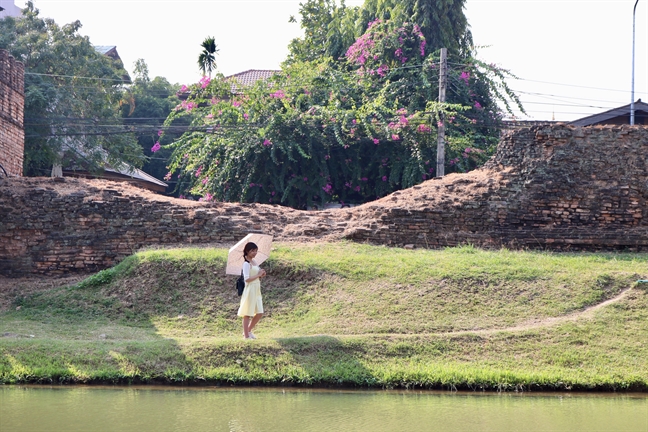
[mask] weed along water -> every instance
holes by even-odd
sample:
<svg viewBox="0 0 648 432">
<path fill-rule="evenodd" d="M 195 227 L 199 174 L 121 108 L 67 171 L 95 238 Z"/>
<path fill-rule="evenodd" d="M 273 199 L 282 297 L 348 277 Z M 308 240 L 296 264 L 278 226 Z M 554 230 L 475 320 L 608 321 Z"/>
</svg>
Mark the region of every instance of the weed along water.
<svg viewBox="0 0 648 432">
<path fill-rule="evenodd" d="M 2 431 L 136 431 L 140 432 L 181 431 L 373 431 L 415 431 L 553 432 L 604 431 L 645 432 L 648 428 L 648 397 L 644 394 L 533 394 L 458 392 L 307 390 L 268 388 L 93 387 L 62 386 L 50 387 L 0 386 L 0 424 Z"/>
</svg>

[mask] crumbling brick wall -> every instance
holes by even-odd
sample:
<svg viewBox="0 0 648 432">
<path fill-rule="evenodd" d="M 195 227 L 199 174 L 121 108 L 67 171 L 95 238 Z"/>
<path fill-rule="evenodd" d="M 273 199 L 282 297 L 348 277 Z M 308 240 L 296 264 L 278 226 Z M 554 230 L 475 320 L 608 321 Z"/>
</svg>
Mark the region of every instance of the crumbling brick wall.
<svg viewBox="0 0 648 432">
<path fill-rule="evenodd" d="M 0 50 L 0 164 L 9 176 L 22 176 L 23 172 L 24 146 L 24 67 L 22 63 L 17 61 L 4 50 Z M 0 171 L 0 176 L 4 176 L 4 172 Z"/>
<path fill-rule="evenodd" d="M 218 203 L 201 203 L 164 197 L 119 184 L 100 180 L 26 178 L 0 180 L 0 274 L 18 276 L 30 273 L 61 274 L 73 271 L 91 271 L 111 266 L 138 249 L 146 246 L 214 243 L 231 244 L 249 232 L 265 232 L 282 241 L 297 240 L 305 241 L 346 239 L 377 244 L 431 248 L 471 243 L 477 246 L 564 250 L 603 250 L 648 251 L 648 128 L 643 126 L 578 127 L 555 125 L 534 127 L 512 132 L 503 137 L 494 156 L 483 168 L 464 174 L 452 174 L 438 180 L 431 180 L 356 208 L 320 211 L 300 211 L 274 205 Z"/>
</svg>

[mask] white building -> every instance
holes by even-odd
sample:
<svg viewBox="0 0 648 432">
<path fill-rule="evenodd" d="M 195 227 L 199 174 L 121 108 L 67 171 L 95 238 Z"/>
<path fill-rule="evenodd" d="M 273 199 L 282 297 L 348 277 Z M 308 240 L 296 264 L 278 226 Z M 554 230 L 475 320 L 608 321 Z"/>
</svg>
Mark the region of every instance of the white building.
<svg viewBox="0 0 648 432">
<path fill-rule="evenodd" d="M 21 8 L 14 5 L 14 0 L 0 0 L 0 8 L 3 10 L 0 10 L 0 19 L 7 17 L 7 16 L 18 17 L 22 16 Z"/>
</svg>

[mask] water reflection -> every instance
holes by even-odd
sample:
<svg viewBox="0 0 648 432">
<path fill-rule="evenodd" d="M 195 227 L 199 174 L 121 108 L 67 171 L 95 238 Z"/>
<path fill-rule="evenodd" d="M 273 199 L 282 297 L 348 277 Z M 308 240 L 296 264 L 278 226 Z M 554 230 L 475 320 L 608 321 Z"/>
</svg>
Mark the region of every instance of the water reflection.
<svg viewBox="0 0 648 432">
<path fill-rule="evenodd" d="M 233 431 L 239 432 L 284 431 L 492 431 L 601 431 L 648 432 L 648 396 L 639 394 L 620 395 L 610 394 L 495 394 L 456 392 L 299 390 L 270 388 L 188 388 L 143 386 L 139 387 L 78 387 L 0 386 L 0 428 L 1 432 L 20 431 Z"/>
</svg>

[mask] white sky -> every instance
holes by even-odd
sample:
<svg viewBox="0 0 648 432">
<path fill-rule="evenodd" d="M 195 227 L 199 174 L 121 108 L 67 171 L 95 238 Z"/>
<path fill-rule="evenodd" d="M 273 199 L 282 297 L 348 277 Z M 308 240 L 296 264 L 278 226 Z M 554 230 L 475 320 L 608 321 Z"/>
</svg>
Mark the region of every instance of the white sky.
<svg viewBox="0 0 648 432">
<path fill-rule="evenodd" d="M 520 118 L 540 120 L 549 119 L 568 121 L 630 103 L 631 97 L 632 43 L 632 13 L 635 0 L 467 0 L 466 12 L 476 45 L 487 47 L 479 49 L 479 57 L 489 63 L 495 63 L 509 70 L 522 80 L 510 80 L 511 87 L 519 92 L 529 115 Z M 286 56 L 289 40 L 302 34 L 299 25 L 287 23 L 290 15 L 298 16 L 300 0 L 33 0 L 43 17 L 51 17 L 60 25 L 79 19 L 83 25 L 81 33 L 88 36 L 94 45 L 115 45 L 127 69 L 132 72 L 135 59 L 144 58 L 149 66 L 151 77 L 162 76 L 173 82 L 184 84 L 198 81 L 200 77 L 196 63 L 202 39 L 213 35 L 220 50 L 217 60 L 218 69 L 226 76 L 249 69 L 277 69 Z M 648 0 L 639 0 L 636 16 L 635 98 L 648 103 Z M 362 0 L 346 0 L 349 6 L 362 4 Z M 15 5 L 23 7 L 24 1 L 16 0 Z"/>
</svg>

